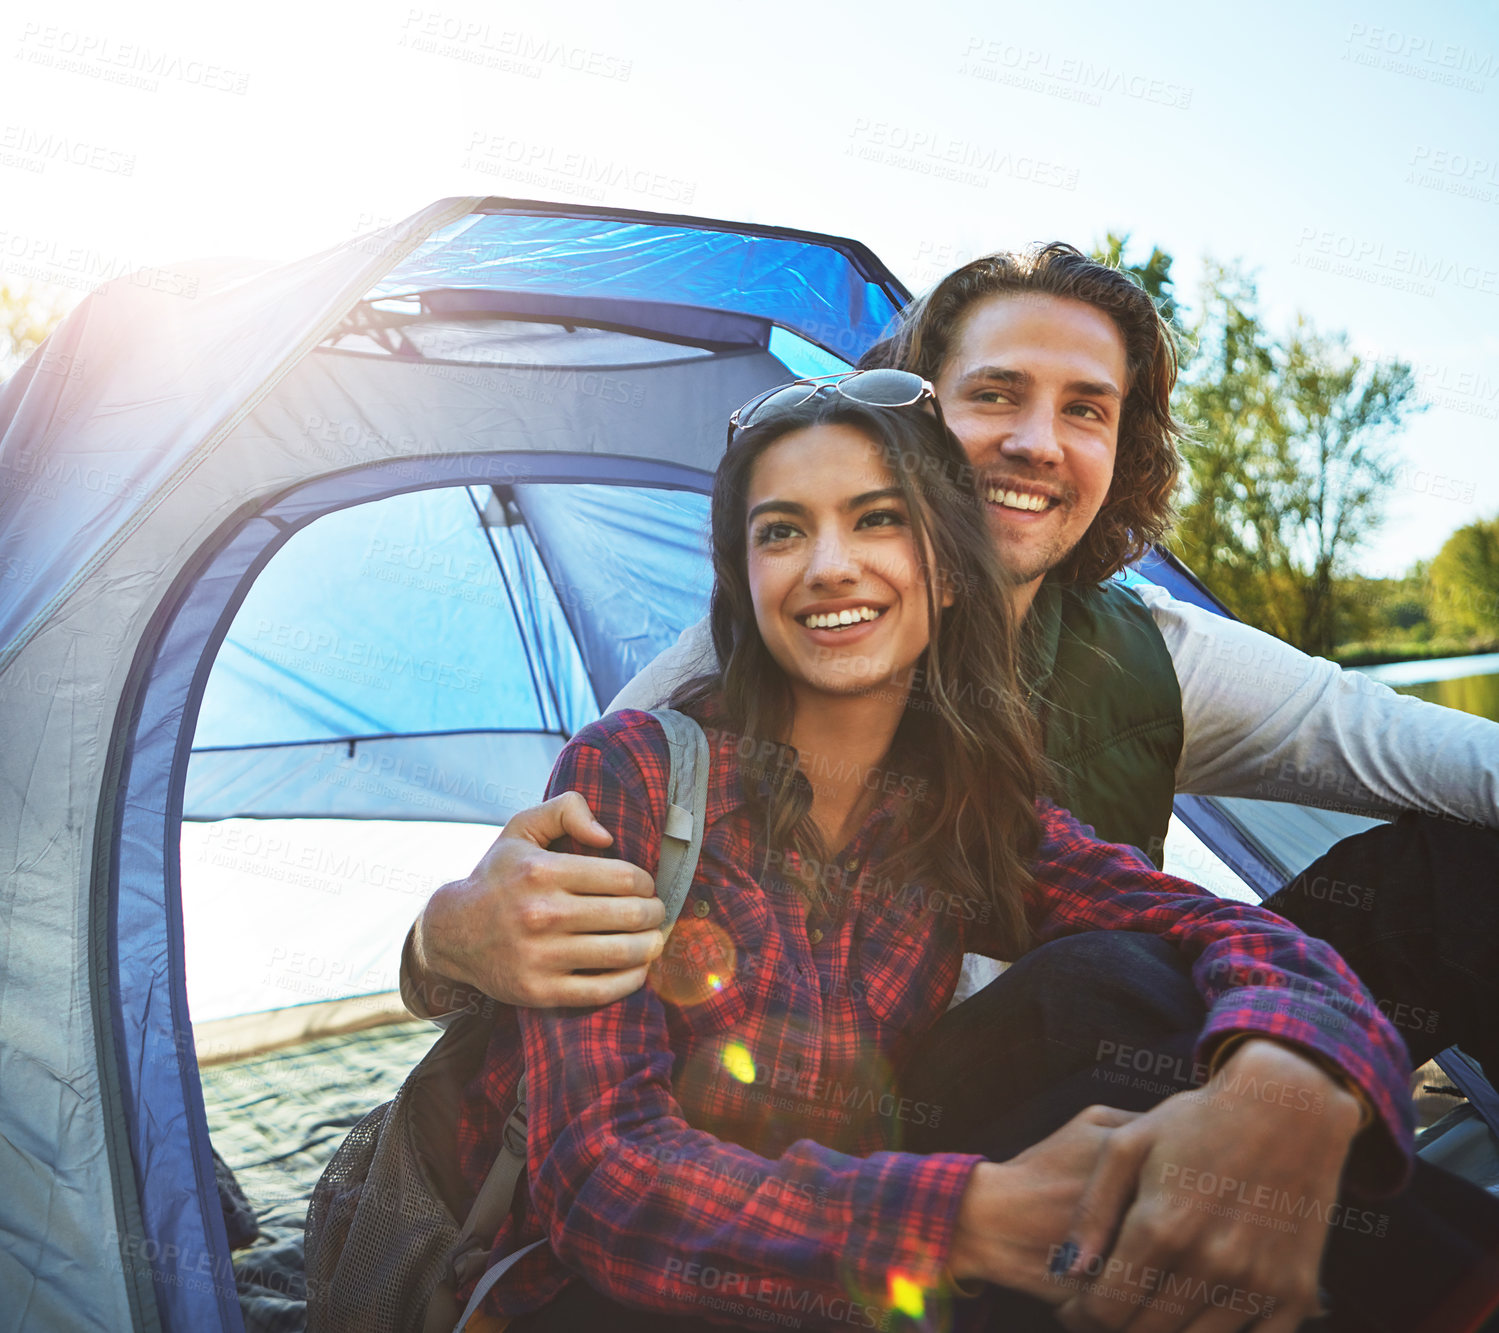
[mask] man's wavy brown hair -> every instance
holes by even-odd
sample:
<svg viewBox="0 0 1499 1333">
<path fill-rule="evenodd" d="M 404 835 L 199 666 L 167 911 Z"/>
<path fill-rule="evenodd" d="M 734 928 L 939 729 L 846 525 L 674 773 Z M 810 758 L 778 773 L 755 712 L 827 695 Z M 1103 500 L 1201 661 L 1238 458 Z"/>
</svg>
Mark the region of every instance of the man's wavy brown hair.
<svg viewBox="0 0 1499 1333">
<path fill-rule="evenodd" d="M 1090 258 L 1069 244 L 1054 242 L 1028 251 L 996 253 L 978 258 L 949 273 L 932 290 L 903 309 L 892 331 L 865 354 L 859 368 L 894 367 L 910 370 L 935 383 L 960 338 L 968 314 L 977 303 L 993 297 L 1045 296 L 1082 301 L 1108 314 L 1121 334 L 1126 352 L 1126 382 L 1113 477 L 1105 502 L 1083 538 L 1052 575 L 1066 581 L 1096 583 L 1110 577 L 1164 536 L 1174 520 L 1172 498 L 1181 464 L 1176 442 L 1186 433 L 1171 411 L 1170 399 L 1179 372 L 1176 339 L 1149 295 L 1130 275 Z"/>
</svg>

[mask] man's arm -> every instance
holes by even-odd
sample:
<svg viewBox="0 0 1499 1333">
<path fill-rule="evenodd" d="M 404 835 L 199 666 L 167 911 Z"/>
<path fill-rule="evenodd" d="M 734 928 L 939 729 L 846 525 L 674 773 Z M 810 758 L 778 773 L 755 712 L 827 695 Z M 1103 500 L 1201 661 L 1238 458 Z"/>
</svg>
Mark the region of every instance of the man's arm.
<svg viewBox="0 0 1499 1333">
<path fill-rule="evenodd" d="M 409 932 L 401 962 L 401 993 L 408 1010 L 422 1018 L 439 1018 L 473 1004 L 476 992 L 512 1004 L 529 1007 L 590 1006 L 613 1002 L 644 985 L 647 968 L 661 950 L 664 913 L 649 875 L 626 861 L 556 854 L 546 848 L 564 835 L 590 847 L 605 847 L 612 841 L 578 793 L 567 793 L 515 815 L 471 874 L 436 890 Z M 714 659 L 707 619 L 695 623 L 626 685 L 607 710 L 660 707 L 678 685 L 712 666 Z"/>
<path fill-rule="evenodd" d="M 1270 635 L 1172 598 L 1158 587 L 1136 587 L 1166 641 L 1181 687 L 1186 736 L 1177 774 L 1178 792 L 1312 803 L 1382 818 L 1411 809 L 1499 828 L 1499 724 L 1399 694 L 1359 674 L 1306 655 Z"/>
<path fill-rule="evenodd" d="M 1042 805 L 1043 839 L 1027 910 L 1038 943 L 1082 930 L 1123 929 L 1156 935 L 1180 948 L 1208 1012 L 1193 1054 L 1215 1071 L 1206 1088 L 1179 1093 L 1110 1135 L 1063 1235 L 1053 1232 L 1062 1326 L 1077 1331 L 1122 1328 L 1138 1317 L 1154 1331 L 1238 1327 L 1258 1315 L 1272 1333 L 1292 1333 L 1315 1308 L 1317 1272 L 1327 1239 L 1327 1219 L 1343 1180 L 1372 1196 L 1401 1186 L 1413 1155 L 1408 1058 L 1398 1035 L 1336 952 L 1263 909 L 1222 899 L 1155 870 L 1133 849 L 1094 843 L 1066 812 Z M 1234 1192 L 1231 1207 L 1219 1190 L 1225 1181 Z M 1163 1291 L 1158 1280 L 1169 1274 L 1177 1284 Z"/>
<path fill-rule="evenodd" d="M 590 1006 L 609 1003 L 643 986 L 649 964 L 662 951 L 664 910 L 649 874 L 622 860 L 553 853 L 545 848 L 565 835 L 586 846 L 607 847 L 613 839 L 594 819 L 582 795 L 570 791 L 514 816 L 471 875 L 437 889 L 415 922 L 402 957 L 401 992 L 407 1007 L 420 1017 L 433 1018 L 467 1006 L 477 991 L 507 1003 L 529 1007 Z"/>
<path fill-rule="evenodd" d="M 1205 1063 L 1237 1042 L 1249 1047 L 1266 1038 L 1296 1049 L 1334 1070 L 1368 1104 L 1373 1116 L 1356 1144 L 1350 1179 L 1367 1194 L 1389 1193 L 1402 1186 L 1413 1154 L 1414 1117 L 1408 1093 L 1409 1059 L 1405 1044 L 1346 963 L 1326 942 L 1307 936 L 1284 919 L 1260 907 L 1214 896 L 1195 885 L 1155 870 L 1136 849 L 1096 842 L 1068 813 L 1044 802 L 1038 804 L 1044 835 L 1036 857 L 1036 882 L 1025 894 L 1035 944 L 1092 930 L 1125 930 L 1157 936 L 1182 952 L 1207 1013 L 1193 1054 Z"/>
</svg>

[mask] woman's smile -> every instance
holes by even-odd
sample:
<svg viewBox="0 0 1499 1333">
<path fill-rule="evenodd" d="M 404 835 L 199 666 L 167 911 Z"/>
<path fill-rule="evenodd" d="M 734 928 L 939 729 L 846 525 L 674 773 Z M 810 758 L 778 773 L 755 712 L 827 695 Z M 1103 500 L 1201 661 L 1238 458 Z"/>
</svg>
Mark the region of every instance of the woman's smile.
<svg viewBox="0 0 1499 1333">
<path fill-rule="evenodd" d="M 795 617 L 809 632 L 833 636 L 837 641 L 860 637 L 855 632 L 873 624 L 884 614 L 886 608 L 857 600 L 853 604 L 818 606 Z"/>
</svg>

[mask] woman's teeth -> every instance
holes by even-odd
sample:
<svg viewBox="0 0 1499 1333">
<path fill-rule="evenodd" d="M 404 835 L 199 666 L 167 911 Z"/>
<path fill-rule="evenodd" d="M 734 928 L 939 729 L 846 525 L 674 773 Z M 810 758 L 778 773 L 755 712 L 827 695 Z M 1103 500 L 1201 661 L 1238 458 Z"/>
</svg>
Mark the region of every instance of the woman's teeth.
<svg viewBox="0 0 1499 1333">
<path fill-rule="evenodd" d="M 992 486 L 987 492 L 988 503 L 1035 512 L 1039 512 L 1049 507 L 1051 502 L 1046 496 L 1023 493 Z"/>
<path fill-rule="evenodd" d="M 803 618 L 803 622 L 809 629 L 836 629 L 878 618 L 884 611 L 866 606 L 825 613 L 814 613 Z"/>
</svg>

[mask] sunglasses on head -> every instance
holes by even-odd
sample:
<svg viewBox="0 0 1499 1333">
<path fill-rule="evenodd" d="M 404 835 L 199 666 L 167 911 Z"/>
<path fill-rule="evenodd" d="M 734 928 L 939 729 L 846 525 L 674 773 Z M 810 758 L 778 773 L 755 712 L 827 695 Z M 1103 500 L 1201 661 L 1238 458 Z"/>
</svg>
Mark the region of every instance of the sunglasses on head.
<svg viewBox="0 0 1499 1333">
<path fill-rule="evenodd" d="M 871 369 L 801 379 L 766 391 L 752 398 L 733 413 L 729 419 L 728 442 L 732 443 L 737 432 L 772 421 L 779 416 L 803 405 L 820 394 L 834 392 L 865 407 L 896 408 L 912 406 L 929 399 L 935 404 L 937 399 L 932 384 L 913 372 L 894 369 Z"/>
</svg>

